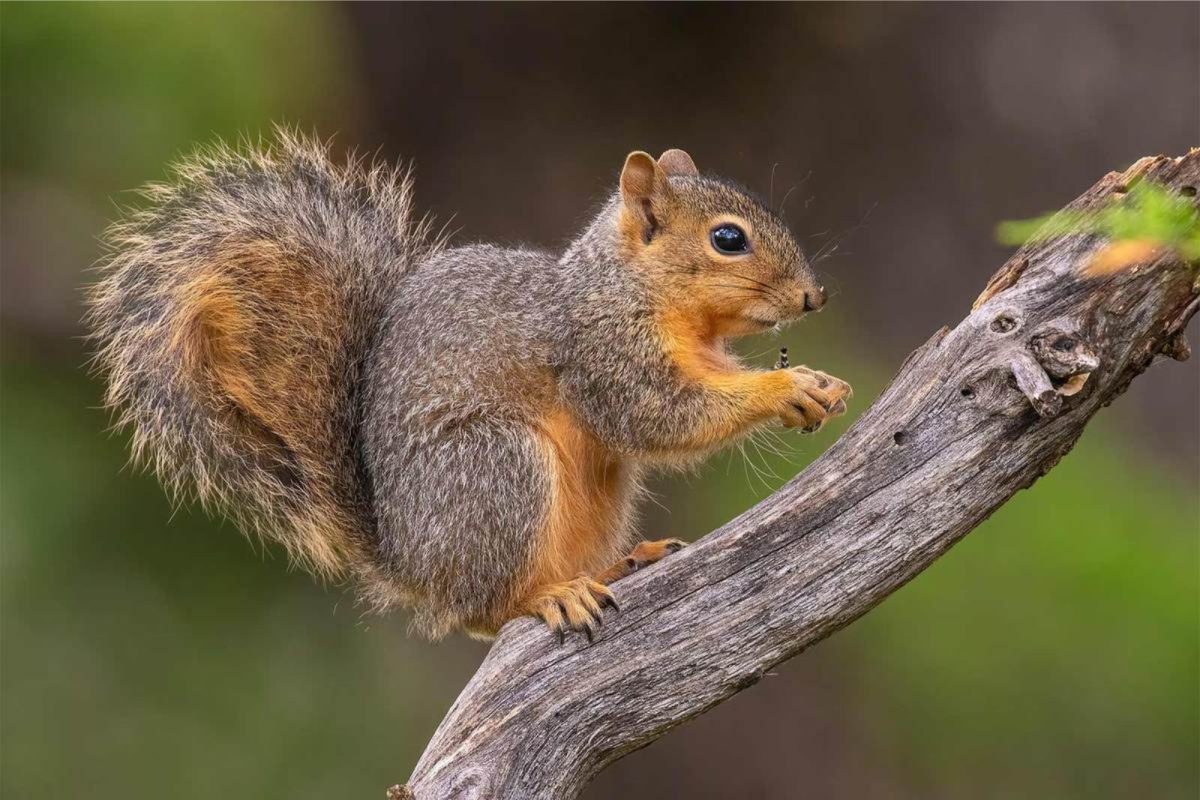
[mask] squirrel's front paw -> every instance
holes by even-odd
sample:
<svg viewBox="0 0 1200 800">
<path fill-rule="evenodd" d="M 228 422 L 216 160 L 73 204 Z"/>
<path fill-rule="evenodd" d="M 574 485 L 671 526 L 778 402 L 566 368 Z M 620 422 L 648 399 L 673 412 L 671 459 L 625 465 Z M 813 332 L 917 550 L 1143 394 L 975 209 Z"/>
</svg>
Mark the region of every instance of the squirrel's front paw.
<svg viewBox="0 0 1200 800">
<path fill-rule="evenodd" d="M 787 427 L 801 428 L 805 433 L 819 430 L 830 417 L 846 413 L 845 401 L 852 395 L 851 387 L 846 382 L 822 372 L 800 366 L 788 369 L 793 381 L 793 392 L 780 415 L 781 422 Z"/>
<path fill-rule="evenodd" d="M 605 585 L 585 574 L 581 574 L 573 580 L 548 586 L 539 591 L 529 603 L 529 613 L 541 618 L 553 632 L 558 634 L 560 642 L 564 641 L 566 632 L 570 630 L 584 633 L 591 642 L 597 629 L 602 623 L 601 616 L 604 607 L 618 608 L 612 593 Z"/>
</svg>

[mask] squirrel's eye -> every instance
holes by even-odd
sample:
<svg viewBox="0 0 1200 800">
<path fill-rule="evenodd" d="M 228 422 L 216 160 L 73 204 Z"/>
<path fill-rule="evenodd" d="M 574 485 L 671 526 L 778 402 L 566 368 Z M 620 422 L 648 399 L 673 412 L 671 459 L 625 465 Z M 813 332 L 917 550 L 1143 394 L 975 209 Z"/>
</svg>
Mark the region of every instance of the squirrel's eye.
<svg viewBox="0 0 1200 800">
<path fill-rule="evenodd" d="M 715 228 L 711 233 L 711 243 L 718 252 L 725 254 L 737 254 L 746 252 L 748 248 L 748 240 L 744 231 L 737 225 L 726 223 Z"/>
</svg>

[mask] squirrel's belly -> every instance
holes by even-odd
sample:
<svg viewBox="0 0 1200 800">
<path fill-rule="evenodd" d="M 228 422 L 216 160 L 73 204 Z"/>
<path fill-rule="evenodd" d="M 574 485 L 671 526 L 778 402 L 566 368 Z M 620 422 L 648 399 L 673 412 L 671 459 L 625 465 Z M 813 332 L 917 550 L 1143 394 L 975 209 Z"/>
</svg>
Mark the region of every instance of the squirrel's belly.
<svg viewBox="0 0 1200 800">
<path fill-rule="evenodd" d="M 550 501 L 541 543 L 534 549 L 538 556 L 531 573 L 531 587 L 568 580 L 583 572 L 595 574 L 619 558 L 628 542 L 633 497 L 636 489 L 636 468 L 603 445 L 568 411 L 559 407 L 547 414 L 539 426 L 551 484 Z"/>
</svg>

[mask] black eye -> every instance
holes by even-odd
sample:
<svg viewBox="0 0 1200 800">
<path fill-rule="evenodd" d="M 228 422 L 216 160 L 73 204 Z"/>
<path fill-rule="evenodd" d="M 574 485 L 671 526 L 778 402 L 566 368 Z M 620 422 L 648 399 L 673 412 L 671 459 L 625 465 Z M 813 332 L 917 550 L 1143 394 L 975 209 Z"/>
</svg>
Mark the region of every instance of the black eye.
<svg viewBox="0 0 1200 800">
<path fill-rule="evenodd" d="M 724 254 L 734 254 L 743 253 L 748 250 L 748 240 L 744 231 L 736 225 L 727 223 L 714 228 L 711 234 L 711 241 L 714 248 Z"/>
</svg>

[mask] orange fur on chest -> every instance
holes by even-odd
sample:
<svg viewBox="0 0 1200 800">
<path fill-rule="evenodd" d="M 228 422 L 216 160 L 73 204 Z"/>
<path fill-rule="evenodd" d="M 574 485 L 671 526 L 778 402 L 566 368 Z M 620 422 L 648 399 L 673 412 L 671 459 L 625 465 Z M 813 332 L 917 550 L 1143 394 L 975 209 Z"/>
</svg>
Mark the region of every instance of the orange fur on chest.
<svg viewBox="0 0 1200 800">
<path fill-rule="evenodd" d="M 735 358 L 727 352 L 717 336 L 717 322 L 700 315 L 671 310 L 660 315 L 659 322 L 667 354 L 686 378 L 717 388 L 732 386 L 744 374 Z"/>
<path fill-rule="evenodd" d="M 542 422 L 551 477 L 551 499 L 546 524 L 531 575 L 531 585 L 538 586 L 570 579 L 582 572 L 596 573 L 619 555 L 623 542 L 633 484 L 631 467 L 606 448 L 567 411 L 560 408 L 549 413 Z"/>
<path fill-rule="evenodd" d="M 775 415 L 781 402 L 791 392 L 791 379 L 785 370 L 762 371 L 745 369 L 735 356 L 726 350 L 720 335 L 721 320 L 698 313 L 669 310 L 661 315 L 658 320 L 665 351 L 685 379 L 701 385 L 710 391 L 714 400 L 707 415 L 697 419 L 697 428 L 687 440 L 680 442 L 678 448 L 654 454 L 661 461 L 686 464 L 743 435 L 754 425 Z"/>
</svg>

